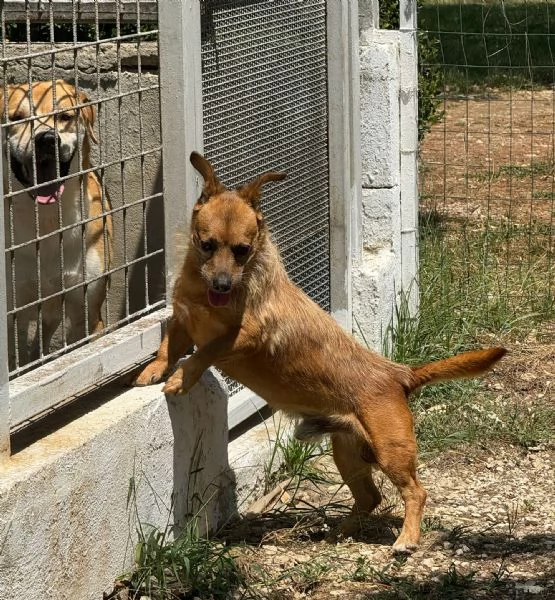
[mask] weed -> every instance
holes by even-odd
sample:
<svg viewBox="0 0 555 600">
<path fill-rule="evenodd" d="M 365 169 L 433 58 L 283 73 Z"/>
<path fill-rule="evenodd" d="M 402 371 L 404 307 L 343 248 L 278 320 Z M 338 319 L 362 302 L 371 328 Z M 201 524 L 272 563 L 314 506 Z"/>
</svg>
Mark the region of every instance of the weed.
<svg viewBox="0 0 555 600">
<path fill-rule="evenodd" d="M 290 478 L 294 480 L 297 485 L 302 481 L 310 481 L 317 483 L 330 482 L 329 476 L 318 466 L 316 459 L 327 453 L 328 449 L 326 442 L 302 442 L 291 436 L 291 428 L 283 427 L 280 422 L 276 429 L 276 439 L 273 445 L 271 454 L 264 468 L 265 476 L 265 491 L 267 492 L 271 489 L 280 481 Z"/>
<path fill-rule="evenodd" d="M 358 582 L 373 581 L 386 585 L 391 585 L 393 579 L 389 572 L 389 571 L 394 564 L 397 565 L 397 562 L 393 563 L 386 563 L 382 568 L 378 569 L 376 567 L 369 564 L 367 557 L 359 556 L 356 560 L 354 572 L 347 574 L 344 578 L 345 580 Z"/>
<path fill-rule="evenodd" d="M 476 180 L 484 182 L 492 182 L 505 177 L 523 180 L 523 179 L 532 178 L 539 176 L 552 176 L 554 172 L 554 166 L 552 162 L 540 161 L 531 160 L 530 164 L 520 165 L 512 164 L 502 165 L 495 171 L 489 170 L 485 172 L 476 171 L 472 176 Z"/>
<path fill-rule="evenodd" d="M 162 530 L 154 527 L 142 526 L 138 530 L 139 538 L 135 552 L 135 568 L 131 574 L 126 575 L 130 590 L 138 596 L 143 594 L 157 600 L 170 600 L 176 598 L 210 595 L 214 598 L 223 598 L 240 584 L 242 579 L 238 568 L 229 548 L 222 544 L 214 542 L 199 534 L 198 521 L 193 518 L 174 539 L 170 526 Z"/>
<path fill-rule="evenodd" d="M 533 190 L 532 194 L 532 198 L 536 200 L 545 200 L 554 201 L 555 199 L 555 192 L 553 191 L 537 190 Z"/>
<path fill-rule="evenodd" d="M 510 340 L 522 340 L 542 322 L 555 319 L 555 300 L 545 285 L 546 277 L 555 276 L 555 253 L 542 243 L 550 234 L 539 224 L 518 225 L 491 222 L 484 227 L 455 222 L 435 209 L 420 215 L 420 262 L 419 275 L 420 303 L 418 315 L 411 314 L 407 295 L 401 295 L 393 318 L 384 338 L 384 353 L 396 361 L 408 364 L 419 364 L 439 359 L 485 344 L 483 339 L 492 340 L 502 336 Z M 422 452 L 436 452 L 457 444 L 495 439 L 523 445 L 554 438 L 555 410 L 548 404 L 530 400 L 508 399 L 485 388 L 479 380 L 451 382 L 428 387 L 411 397 L 411 406 L 415 415 L 415 427 Z M 516 260 L 510 255 L 526 257 Z"/>
<path fill-rule="evenodd" d="M 509 506 L 507 508 L 507 515 L 508 533 L 510 538 L 515 538 L 516 534 L 516 530 L 520 521 L 520 514 L 518 502 L 514 502 Z"/>
<path fill-rule="evenodd" d="M 287 573 L 287 577 L 291 579 L 294 588 L 303 594 L 306 594 L 320 585 L 323 576 L 331 570 L 331 566 L 327 563 L 316 560 L 311 560 L 302 563 L 296 566 Z"/>
</svg>

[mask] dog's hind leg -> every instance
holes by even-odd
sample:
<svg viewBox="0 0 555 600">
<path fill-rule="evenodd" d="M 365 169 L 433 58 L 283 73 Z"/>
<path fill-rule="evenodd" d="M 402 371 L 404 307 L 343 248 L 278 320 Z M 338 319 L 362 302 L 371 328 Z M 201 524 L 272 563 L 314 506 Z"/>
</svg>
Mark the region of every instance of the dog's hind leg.
<svg viewBox="0 0 555 600">
<path fill-rule="evenodd" d="M 409 552 L 417 547 L 420 537 L 420 529 L 427 493 L 417 479 L 416 472 L 417 455 L 412 416 L 408 407 L 403 392 L 394 393 L 382 403 L 374 403 L 359 416 L 360 422 L 368 433 L 372 443 L 372 451 L 379 467 L 398 489 L 404 502 L 405 514 L 402 530 L 393 547 L 394 552 Z"/>
<path fill-rule="evenodd" d="M 365 442 L 353 433 L 335 433 L 331 435 L 334 461 L 345 483 L 351 491 L 355 502 L 352 513 L 340 526 L 340 532 L 347 536 L 352 535 L 360 529 L 362 519 L 375 509 L 381 501 L 382 497 L 373 480 L 372 473 L 371 459 L 367 450 Z"/>
</svg>

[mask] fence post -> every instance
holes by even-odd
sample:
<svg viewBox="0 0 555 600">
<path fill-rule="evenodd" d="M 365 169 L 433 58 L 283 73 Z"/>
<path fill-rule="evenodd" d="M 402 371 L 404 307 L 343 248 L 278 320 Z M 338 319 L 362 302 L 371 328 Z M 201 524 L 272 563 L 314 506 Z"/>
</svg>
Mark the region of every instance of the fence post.
<svg viewBox="0 0 555 600">
<path fill-rule="evenodd" d="M 349 0 L 328 0 L 327 5 L 329 145 L 330 208 L 331 312 L 338 322 L 350 332 L 352 328 L 351 264 L 354 252 L 358 246 L 358 220 L 360 200 L 359 78 L 358 21 L 358 4 Z"/>
<path fill-rule="evenodd" d="M 0 355 L 2 359 L 0 362 L 0 461 L 10 456 L 10 400 L 9 381 L 7 320 L 6 318 L 7 306 L 6 274 L 5 269 L 5 248 L 4 211 L 2 208 L 2 216 L 0 230 L 0 248 L 3 250 L 0 262 L 0 304 L 3 316 L 0 320 Z M 3 197 L 4 192 L 3 187 L 3 161 L 0 159 L 0 197 Z M 2 132 L 0 129 L 0 137 Z"/>
<path fill-rule="evenodd" d="M 418 170 L 417 163 L 418 141 L 418 57 L 417 12 L 416 0 L 400 0 L 400 167 L 401 223 L 401 284 L 408 302 L 410 313 L 415 314 L 418 309 L 418 285 L 414 275 L 418 272 Z"/>
<path fill-rule="evenodd" d="M 189 162 L 189 156 L 192 150 L 202 152 L 202 88 L 200 0 L 182 0 L 178 2 L 159 1 L 160 92 L 164 195 L 166 265 L 166 296 L 170 302 L 175 277 L 179 272 L 188 240 L 190 215 L 199 193 L 200 177 Z"/>
</svg>

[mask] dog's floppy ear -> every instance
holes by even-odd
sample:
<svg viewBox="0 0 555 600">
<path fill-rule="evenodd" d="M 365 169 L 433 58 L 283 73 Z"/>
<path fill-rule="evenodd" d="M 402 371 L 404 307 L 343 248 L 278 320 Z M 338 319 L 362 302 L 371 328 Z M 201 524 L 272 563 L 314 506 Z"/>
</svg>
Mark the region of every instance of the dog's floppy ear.
<svg viewBox="0 0 555 600">
<path fill-rule="evenodd" d="M 253 208 L 257 209 L 259 205 L 259 200 L 261 192 L 261 187 L 266 183 L 272 181 L 280 181 L 286 178 L 286 174 L 282 172 L 277 172 L 271 171 L 263 174 L 247 184 L 238 188 L 237 190 L 238 194 L 248 202 Z"/>
<path fill-rule="evenodd" d="M 86 126 L 87 133 L 91 140 L 96 144 L 98 144 L 98 139 L 95 134 L 93 127 L 96 120 L 96 107 L 92 105 L 88 105 L 80 108 L 80 112 L 85 122 Z M 78 92 L 78 100 L 80 104 L 85 104 L 90 102 L 88 96 L 83 92 Z"/>
<path fill-rule="evenodd" d="M 220 193 L 225 189 L 217 177 L 211 164 L 206 158 L 196 151 L 193 151 L 190 156 L 190 161 L 193 166 L 202 176 L 204 180 L 204 186 L 202 194 L 197 204 L 202 204 L 208 200 L 213 195 Z"/>
</svg>

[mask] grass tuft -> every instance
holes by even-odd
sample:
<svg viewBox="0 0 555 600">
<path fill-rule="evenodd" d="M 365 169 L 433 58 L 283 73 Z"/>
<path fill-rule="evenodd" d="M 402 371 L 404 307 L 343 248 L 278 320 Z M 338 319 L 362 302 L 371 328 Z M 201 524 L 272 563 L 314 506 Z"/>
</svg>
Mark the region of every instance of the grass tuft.
<svg viewBox="0 0 555 600">
<path fill-rule="evenodd" d="M 197 519 L 192 519 L 176 538 L 169 527 L 162 530 L 154 527 L 142 526 L 138 529 L 139 539 L 135 548 L 135 567 L 132 573 L 125 576 L 132 598 L 139 598 L 145 595 L 154 600 L 171 600 L 179 598 L 210 597 L 215 599 L 228 597 L 229 593 L 240 585 L 242 578 L 230 548 L 221 543 L 215 542 L 200 534 Z"/>
<path fill-rule="evenodd" d="M 391 325 L 385 334 L 384 353 L 397 361 L 409 364 L 425 363 L 477 347 L 502 343 L 510 347 L 512 343 L 524 340 L 533 331 L 542 331 L 541 323 L 555 319 L 555 298 L 546 292 L 545 283 L 550 278 L 549 270 L 555 270 L 555 256 L 541 244 L 541 225 L 521 226 L 490 223 L 485 227 L 472 227 L 446 219 L 437 210 L 422 214 L 420 229 L 420 306 L 418 315 L 410 315 L 406 299 L 402 297 Z M 427 387 L 411 397 L 411 406 L 415 415 L 415 428 L 422 452 L 437 452 L 458 444 L 497 440 L 526 446 L 552 438 L 555 425 L 555 408 L 541 397 L 522 399 L 485 387 L 481 380 L 461 380 Z"/>
</svg>

